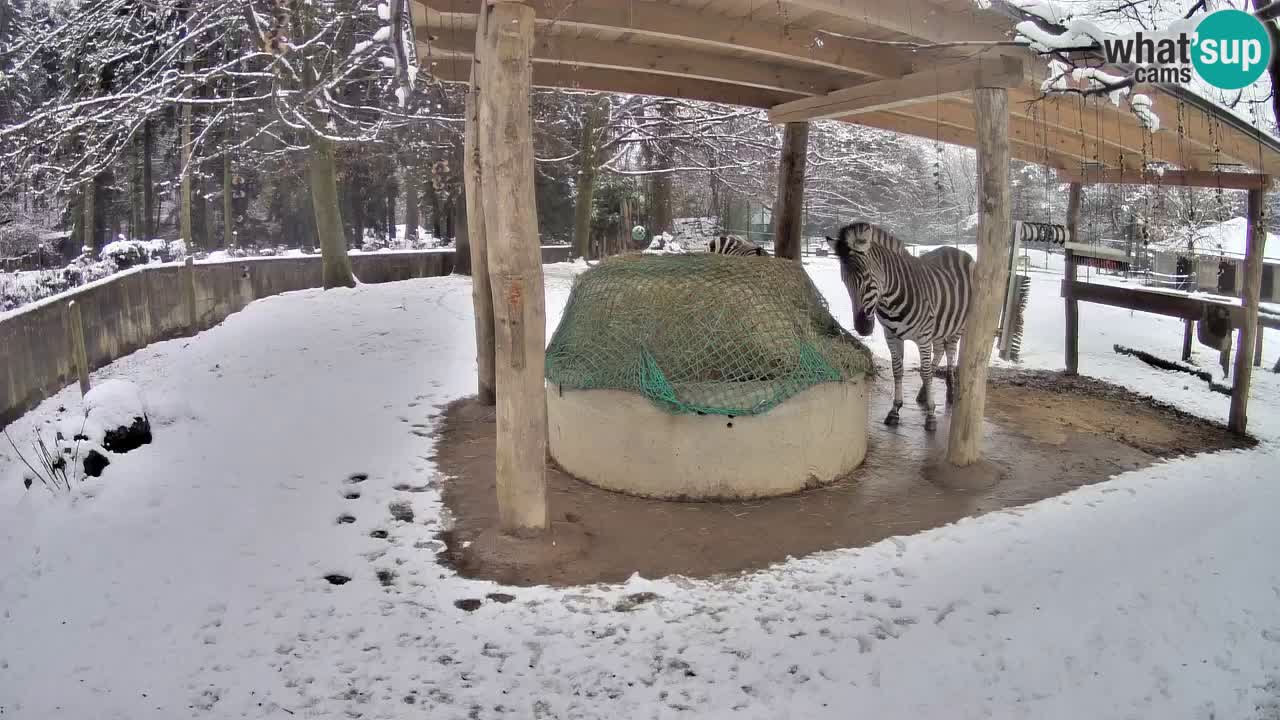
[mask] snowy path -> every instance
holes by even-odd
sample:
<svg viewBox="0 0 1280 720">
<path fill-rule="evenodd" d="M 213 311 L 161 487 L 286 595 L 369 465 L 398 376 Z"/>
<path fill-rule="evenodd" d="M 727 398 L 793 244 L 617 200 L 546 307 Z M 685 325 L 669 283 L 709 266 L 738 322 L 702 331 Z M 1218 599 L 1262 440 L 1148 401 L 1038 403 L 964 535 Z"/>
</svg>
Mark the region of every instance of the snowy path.
<svg viewBox="0 0 1280 720">
<path fill-rule="evenodd" d="M 95 374 L 142 383 L 158 422 L 156 442 L 121 459 L 70 499 L 22 491 L 11 454 L 0 450 L 0 718 L 476 718 L 714 717 L 1043 718 L 1275 718 L 1280 712 L 1280 566 L 1275 562 L 1280 381 L 1259 372 L 1250 422 L 1265 443 L 1259 448 L 1165 463 L 1054 499 L 867 548 L 810 557 L 722 584 L 673 579 L 569 590 L 510 588 L 460 579 L 433 561 L 441 512 L 437 491 L 405 492 L 436 480 L 429 462 L 433 407 L 471 391 L 473 374 L 469 283 L 444 278 L 328 292 L 308 291 L 263 300 L 199 337 L 154 345 Z M 1227 398 L 1112 353 L 1113 341 L 1176 356 L 1182 335 L 1177 321 L 1084 305 L 1081 370 L 1133 387 L 1217 420 L 1225 417 Z M 1062 312 L 1054 275 L 1036 278 L 1025 355 L 1030 365 L 1060 366 Z M 817 261 L 810 268 L 843 323 L 851 320 L 833 262 Z M 69 388 L 9 429 L 20 442 L 38 424 L 79 401 Z M 550 265 L 548 305 L 555 315 L 563 305 L 574 268 Z M 614 609 L 620 599 L 644 591 L 659 596 L 632 609 Z M 392 502 L 409 503 L 413 521 L 391 519 Z M 465 598 L 484 601 L 473 613 L 454 606 Z M 1280 351 L 1280 337 L 1270 335 L 1268 365 Z M 339 587 L 322 579 L 335 572 L 353 578 Z"/>
</svg>

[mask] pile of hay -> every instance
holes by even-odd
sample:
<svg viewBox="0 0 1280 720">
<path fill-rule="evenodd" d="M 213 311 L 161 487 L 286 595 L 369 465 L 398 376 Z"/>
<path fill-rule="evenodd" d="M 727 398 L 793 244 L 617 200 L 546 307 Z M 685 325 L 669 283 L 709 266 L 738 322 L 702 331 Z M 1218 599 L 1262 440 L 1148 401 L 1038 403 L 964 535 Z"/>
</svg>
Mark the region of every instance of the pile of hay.
<svg viewBox="0 0 1280 720">
<path fill-rule="evenodd" d="M 844 381 L 874 373 L 870 352 L 831 317 L 826 303 L 799 263 L 765 257 L 736 257 L 708 254 L 665 256 L 632 255 L 611 259 L 582 274 L 576 281 L 561 322 L 547 350 L 546 379 L 564 389 L 610 389 L 640 392 L 671 413 L 700 413 L 737 416 L 760 414 L 818 383 Z"/>
</svg>

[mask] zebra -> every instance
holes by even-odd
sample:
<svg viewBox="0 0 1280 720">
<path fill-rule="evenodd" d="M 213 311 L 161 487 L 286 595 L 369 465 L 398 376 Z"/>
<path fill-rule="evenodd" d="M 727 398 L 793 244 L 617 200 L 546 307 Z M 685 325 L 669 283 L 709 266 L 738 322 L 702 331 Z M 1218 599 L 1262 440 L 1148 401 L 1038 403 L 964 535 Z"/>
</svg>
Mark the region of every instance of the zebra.
<svg viewBox="0 0 1280 720">
<path fill-rule="evenodd" d="M 723 235 L 710 241 L 708 247 L 708 253 L 738 256 L 768 256 L 768 252 L 759 246 L 736 235 Z"/>
<path fill-rule="evenodd" d="M 908 253 L 900 240 L 885 230 L 867 222 L 855 222 L 840 229 L 837 238 L 826 237 L 840 263 L 842 278 L 853 305 L 855 330 L 862 336 L 870 335 L 874 328 L 875 316 L 881 318 L 890 352 L 894 379 L 894 403 L 883 422 L 891 426 L 899 424 L 899 411 L 903 404 L 903 350 L 906 339 L 915 342 L 919 349 L 922 384 L 916 401 L 926 408 L 925 430 L 935 430 L 937 425 L 931 387 L 935 357 L 946 355 L 946 403 L 953 402 L 953 371 L 958 359 L 957 350 L 969 305 L 974 261 L 968 254 L 954 247 L 941 247 L 916 258 Z"/>
</svg>

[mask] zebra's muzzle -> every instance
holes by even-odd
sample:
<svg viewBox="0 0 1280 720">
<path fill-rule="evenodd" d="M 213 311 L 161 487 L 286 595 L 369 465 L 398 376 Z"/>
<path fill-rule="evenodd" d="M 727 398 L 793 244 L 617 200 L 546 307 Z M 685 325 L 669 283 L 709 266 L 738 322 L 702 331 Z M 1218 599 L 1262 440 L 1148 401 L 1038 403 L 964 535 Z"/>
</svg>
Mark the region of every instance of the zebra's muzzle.
<svg viewBox="0 0 1280 720">
<path fill-rule="evenodd" d="M 859 312 L 855 311 L 854 318 L 854 327 L 857 333 L 862 336 L 870 336 L 874 330 L 875 324 L 874 316 L 872 312 Z"/>
</svg>

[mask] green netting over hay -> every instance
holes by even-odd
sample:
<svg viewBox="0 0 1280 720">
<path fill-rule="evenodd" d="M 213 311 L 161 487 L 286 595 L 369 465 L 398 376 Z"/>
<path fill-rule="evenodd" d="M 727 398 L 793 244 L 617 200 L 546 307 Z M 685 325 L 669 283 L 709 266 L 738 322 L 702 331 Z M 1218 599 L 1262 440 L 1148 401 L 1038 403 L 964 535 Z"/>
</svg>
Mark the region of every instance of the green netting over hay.
<svg viewBox="0 0 1280 720">
<path fill-rule="evenodd" d="M 546 379 L 567 389 L 613 389 L 640 392 L 671 413 L 693 412 L 737 416 L 763 413 L 811 386 L 869 375 L 874 368 L 869 351 L 832 318 L 825 301 L 799 264 L 766 257 L 733 257 L 709 254 L 635 255 L 611 259 L 579 276 L 547 352 Z"/>
</svg>

